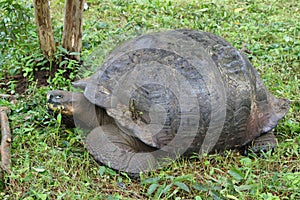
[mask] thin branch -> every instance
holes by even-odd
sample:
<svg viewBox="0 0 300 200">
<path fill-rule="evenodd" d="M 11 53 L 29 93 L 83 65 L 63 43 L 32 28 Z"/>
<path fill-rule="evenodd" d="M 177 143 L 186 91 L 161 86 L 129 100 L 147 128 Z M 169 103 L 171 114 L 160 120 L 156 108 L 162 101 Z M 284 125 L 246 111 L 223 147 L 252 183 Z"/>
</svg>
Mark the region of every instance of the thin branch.
<svg viewBox="0 0 300 200">
<path fill-rule="evenodd" d="M 10 103 L 15 104 L 17 103 L 17 99 L 15 95 L 5 94 L 0 94 L 0 98 L 8 99 L 10 102 Z"/>
<path fill-rule="evenodd" d="M 13 98 L 13 95 L 5 94 L 0 94 L 0 97 L 3 98 Z"/>
<path fill-rule="evenodd" d="M 247 49 L 245 41 L 244 43 L 243 41 L 241 51 L 249 54 L 252 54 L 252 52 Z"/>
<path fill-rule="evenodd" d="M 10 173 L 11 159 L 11 155 L 10 146 L 12 141 L 11 137 L 11 133 L 8 120 L 7 114 L 10 110 L 9 108 L 5 107 L 0 107 L 0 116 L 1 132 L 2 134 L 0 151 L 1 153 L 1 165 L 2 169 L 8 173 Z"/>
</svg>

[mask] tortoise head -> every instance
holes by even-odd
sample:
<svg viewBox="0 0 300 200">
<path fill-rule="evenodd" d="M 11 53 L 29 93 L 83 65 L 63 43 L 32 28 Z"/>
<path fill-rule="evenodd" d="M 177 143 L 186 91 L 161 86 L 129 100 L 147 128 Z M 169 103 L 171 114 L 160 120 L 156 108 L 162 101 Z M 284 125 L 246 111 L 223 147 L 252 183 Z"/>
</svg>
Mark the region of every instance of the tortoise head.
<svg viewBox="0 0 300 200">
<path fill-rule="evenodd" d="M 63 115 L 62 119 L 62 123 L 70 127 L 74 127 L 78 125 L 79 126 L 84 129 L 88 129 L 99 126 L 99 119 L 103 120 L 107 119 L 103 116 L 104 114 L 104 110 L 97 107 L 93 104 L 87 99 L 85 97 L 83 93 L 77 92 L 73 92 L 58 90 L 49 91 L 47 95 L 47 104 L 50 111 L 55 113 L 59 112 Z"/>
<path fill-rule="evenodd" d="M 58 111 L 65 115 L 71 116 L 80 111 L 80 106 L 86 101 L 87 101 L 83 94 L 78 92 L 72 92 L 59 90 L 55 90 L 53 91 L 49 91 L 47 94 L 47 104 L 49 109 L 56 112 Z"/>
</svg>

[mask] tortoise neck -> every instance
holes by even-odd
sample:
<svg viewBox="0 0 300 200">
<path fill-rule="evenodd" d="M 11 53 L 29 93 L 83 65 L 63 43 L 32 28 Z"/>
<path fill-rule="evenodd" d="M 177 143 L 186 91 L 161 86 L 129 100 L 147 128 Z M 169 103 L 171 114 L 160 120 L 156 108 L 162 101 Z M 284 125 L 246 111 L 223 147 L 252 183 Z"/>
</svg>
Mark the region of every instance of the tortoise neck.
<svg viewBox="0 0 300 200">
<path fill-rule="evenodd" d="M 102 107 L 95 106 L 96 112 L 96 117 L 98 124 L 97 122 L 97 127 L 100 126 L 101 126 L 109 124 L 114 123 L 114 119 L 107 114 L 105 109 L 101 108 Z"/>
</svg>

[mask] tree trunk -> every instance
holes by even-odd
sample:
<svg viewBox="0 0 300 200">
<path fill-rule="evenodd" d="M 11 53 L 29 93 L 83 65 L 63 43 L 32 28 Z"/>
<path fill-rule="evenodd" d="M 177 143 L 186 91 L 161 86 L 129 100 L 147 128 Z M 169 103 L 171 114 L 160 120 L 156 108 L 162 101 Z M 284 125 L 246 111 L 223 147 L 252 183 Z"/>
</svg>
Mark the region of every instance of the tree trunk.
<svg viewBox="0 0 300 200">
<path fill-rule="evenodd" d="M 34 0 L 35 16 L 36 21 L 38 29 L 38 33 L 40 46 L 43 54 L 48 60 L 52 60 L 55 50 L 55 46 L 52 28 L 52 25 L 50 15 L 50 8 L 48 0 Z"/>
<path fill-rule="evenodd" d="M 63 32 L 63 37 L 62 42 L 63 48 L 64 48 L 69 52 L 78 52 L 78 54 L 70 56 L 69 54 L 69 58 L 73 59 L 80 60 L 80 54 L 82 47 L 82 24 L 83 6 L 84 0 L 66 0 L 65 9 L 64 27 Z"/>
</svg>

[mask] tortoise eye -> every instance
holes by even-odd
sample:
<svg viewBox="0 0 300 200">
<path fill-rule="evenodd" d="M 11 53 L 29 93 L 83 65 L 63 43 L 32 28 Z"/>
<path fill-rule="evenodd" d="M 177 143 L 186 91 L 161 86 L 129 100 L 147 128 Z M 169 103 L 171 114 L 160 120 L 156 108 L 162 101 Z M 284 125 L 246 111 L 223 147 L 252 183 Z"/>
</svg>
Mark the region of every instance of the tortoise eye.
<svg viewBox="0 0 300 200">
<path fill-rule="evenodd" d="M 56 94 L 55 99 L 59 99 L 63 98 L 63 95 L 57 95 Z"/>
</svg>

